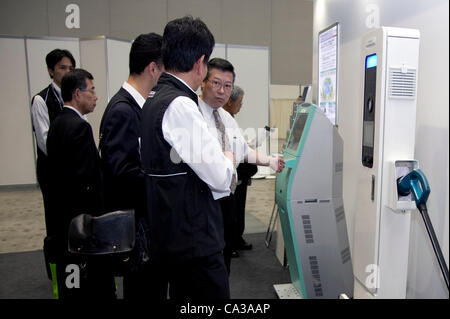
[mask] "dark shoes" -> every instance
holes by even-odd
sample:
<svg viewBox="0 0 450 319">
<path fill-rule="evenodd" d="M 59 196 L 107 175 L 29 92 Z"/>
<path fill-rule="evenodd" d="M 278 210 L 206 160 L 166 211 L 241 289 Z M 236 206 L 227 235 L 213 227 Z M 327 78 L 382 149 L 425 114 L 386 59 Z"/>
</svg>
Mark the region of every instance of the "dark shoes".
<svg viewBox="0 0 450 319">
<path fill-rule="evenodd" d="M 243 238 L 238 245 L 236 247 L 237 250 L 251 250 L 253 246 L 251 245 L 253 244 L 246 242 Z"/>
<path fill-rule="evenodd" d="M 251 245 L 253 244 L 247 243 L 242 237 L 241 239 L 237 245 L 234 248 L 231 253 L 231 258 L 238 258 L 239 256 L 239 254 L 237 250 L 251 250 L 253 246 Z"/>
</svg>

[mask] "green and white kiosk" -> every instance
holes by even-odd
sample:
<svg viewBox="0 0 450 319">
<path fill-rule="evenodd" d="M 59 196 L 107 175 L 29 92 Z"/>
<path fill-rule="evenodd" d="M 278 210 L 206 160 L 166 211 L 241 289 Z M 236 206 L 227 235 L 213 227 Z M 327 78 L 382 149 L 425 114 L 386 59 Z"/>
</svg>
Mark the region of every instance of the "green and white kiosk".
<svg viewBox="0 0 450 319">
<path fill-rule="evenodd" d="M 297 110 L 283 156 L 287 166 L 277 175 L 275 200 L 278 206 L 283 235 L 292 283 L 302 298 L 338 298 L 342 294 L 353 298 L 354 279 L 342 193 L 343 169 L 343 142 L 336 128 L 318 107 L 309 103 L 303 103 Z"/>
</svg>

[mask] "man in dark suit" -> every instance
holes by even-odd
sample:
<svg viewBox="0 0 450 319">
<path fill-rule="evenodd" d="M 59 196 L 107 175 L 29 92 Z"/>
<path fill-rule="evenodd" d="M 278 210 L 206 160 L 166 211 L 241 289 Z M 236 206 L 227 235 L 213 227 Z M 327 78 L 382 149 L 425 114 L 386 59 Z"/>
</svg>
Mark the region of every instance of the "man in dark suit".
<svg viewBox="0 0 450 319">
<path fill-rule="evenodd" d="M 129 64 L 130 74 L 127 80 L 109 102 L 102 117 L 100 128 L 100 140 L 99 147 L 101 154 L 101 160 L 105 189 L 105 207 L 106 211 L 134 209 L 137 223 L 138 236 L 145 236 L 146 223 L 143 219 L 143 213 L 145 209 L 145 196 L 144 177 L 141 168 L 140 150 L 141 126 L 141 118 L 142 108 L 151 90 L 156 84 L 164 68 L 161 55 L 162 36 L 153 33 L 139 35 L 132 44 L 129 56 Z M 147 268 L 124 275 L 124 298 L 137 298 L 147 296 L 142 290 L 147 290 L 146 276 Z"/>
<path fill-rule="evenodd" d="M 87 71 L 80 69 L 75 69 L 64 76 L 62 80 L 62 96 L 64 103 L 64 108 L 50 126 L 47 139 L 47 149 L 49 165 L 51 169 L 49 188 L 50 213 L 48 217 L 47 231 L 52 243 L 52 276 L 55 296 L 63 299 L 78 298 L 115 298 L 115 287 L 114 278 L 101 269 L 101 265 L 83 261 L 68 252 L 68 227 L 72 218 L 82 213 L 97 216 L 103 213 L 102 186 L 102 179 L 100 165 L 100 158 L 95 144 L 91 127 L 84 116 L 93 111 L 96 105 L 97 98 L 92 75 Z M 70 270 L 74 265 L 79 271 L 79 285 L 68 285 L 68 265 Z"/>
<path fill-rule="evenodd" d="M 142 201 L 144 194 L 143 174 L 141 169 L 139 145 L 141 136 L 140 127 L 142 108 L 151 90 L 158 80 L 163 70 L 161 52 L 162 36 L 153 33 L 139 35 L 132 44 L 129 56 L 129 64 L 130 74 L 127 80 L 109 102 L 102 117 L 100 128 L 100 141 L 99 145 L 105 182 L 105 207 L 107 211 L 132 208 L 136 210 L 137 203 Z"/>
<path fill-rule="evenodd" d="M 253 247 L 251 243 L 246 242 L 243 236 L 245 228 L 245 212 L 247 188 L 251 183 L 251 177 L 257 173 L 257 166 L 251 163 L 243 162 L 237 167 L 238 181 L 235 192 L 236 212 L 236 230 L 234 234 L 234 248 L 232 256 L 234 257 L 239 256 L 236 250 L 249 250 Z M 226 110 L 234 118 L 241 108 L 243 103 L 244 92 L 242 88 L 235 85 L 232 90 L 229 99 L 222 109 Z"/>
</svg>

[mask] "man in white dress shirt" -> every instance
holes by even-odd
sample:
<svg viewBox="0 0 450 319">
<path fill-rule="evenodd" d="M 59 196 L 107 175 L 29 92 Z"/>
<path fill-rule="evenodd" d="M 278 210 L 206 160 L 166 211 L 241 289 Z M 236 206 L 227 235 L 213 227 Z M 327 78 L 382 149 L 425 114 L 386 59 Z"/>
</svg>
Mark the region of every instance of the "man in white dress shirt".
<svg viewBox="0 0 450 319">
<path fill-rule="evenodd" d="M 230 298 L 228 277 L 222 253 L 224 245 L 222 216 L 219 204 L 215 199 L 229 192 L 234 169 L 233 165 L 234 159 L 232 152 L 223 152 L 217 138 L 210 133 L 198 106 L 198 97 L 195 92 L 199 87 L 206 74 L 208 60 L 214 46 L 214 37 L 204 23 L 200 20 L 188 16 L 168 22 L 163 33 L 162 53 L 165 70 L 143 107 L 141 153 L 147 197 L 147 212 L 150 229 L 150 254 L 154 267 L 159 271 L 154 275 L 168 280 L 170 287 L 170 298 L 177 300 L 205 299 L 209 300 L 226 299 Z M 161 300 L 167 296 L 161 295 Z"/>
<path fill-rule="evenodd" d="M 241 162 L 246 161 L 252 161 L 258 165 L 269 166 L 277 172 L 281 171 L 284 166 L 283 158 L 271 157 L 261 154 L 250 148 L 242 135 L 238 125 L 234 118 L 226 111 L 222 107 L 229 99 L 233 86 L 235 78 L 234 66 L 229 61 L 219 58 L 213 58 L 208 63 L 208 72 L 202 84 L 202 95 L 199 101 L 199 106 L 211 132 L 220 140 L 221 138 L 221 133 L 218 127 L 218 121 L 224 124 L 226 138 L 234 154 L 236 166 Z M 235 199 L 233 193 L 234 192 L 219 192 L 222 198 L 220 201 L 224 222 L 224 236 L 225 240 L 224 257 L 228 273 L 230 273 L 230 267 L 233 250 L 236 227 L 236 212 Z"/>
<path fill-rule="evenodd" d="M 47 226 L 49 217 L 49 204 L 48 193 L 49 177 L 52 168 L 49 167 L 47 156 L 47 149 L 46 145 L 49 126 L 55 119 L 63 109 L 63 101 L 61 93 L 61 82 L 64 75 L 74 69 L 76 65 L 75 59 L 68 50 L 54 49 L 46 55 L 46 62 L 48 73 L 53 82 L 44 89 L 33 97 L 31 108 L 31 116 L 37 147 L 36 175 L 42 193 L 45 215 L 45 221 Z M 48 237 L 48 232 L 47 236 L 44 240 L 44 254 L 46 261 L 47 274 L 50 280 L 51 276 L 49 265 L 49 258 Z"/>
</svg>

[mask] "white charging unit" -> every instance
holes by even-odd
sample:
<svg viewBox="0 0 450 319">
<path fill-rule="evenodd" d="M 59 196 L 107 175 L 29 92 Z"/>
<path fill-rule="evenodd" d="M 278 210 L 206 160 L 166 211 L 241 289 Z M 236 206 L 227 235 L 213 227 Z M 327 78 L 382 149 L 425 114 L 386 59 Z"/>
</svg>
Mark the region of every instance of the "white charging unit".
<svg viewBox="0 0 450 319">
<path fill-rule="evenodd" d="M 416 100 L 419 59 L 419 46 L 420 34 L 419 30 L 382 27 L 370 32 L 362 38 L 360 107 L 361 135 L 361 157 L 355 169 L 358 173 L 356 210 L 355 215 L 353 255 L 355 282 L 362 289 L 355 289 L 355 298 L 363 297 L 376 298 L 406 298 L 406 290 L 411 212 L 416 208 L 412 196 L 398 197 L 396 179 L 418 166 L 414 158 L 416 115 Z M 359 295 L 358 291 L 365 292 Z"/>
</svg>

